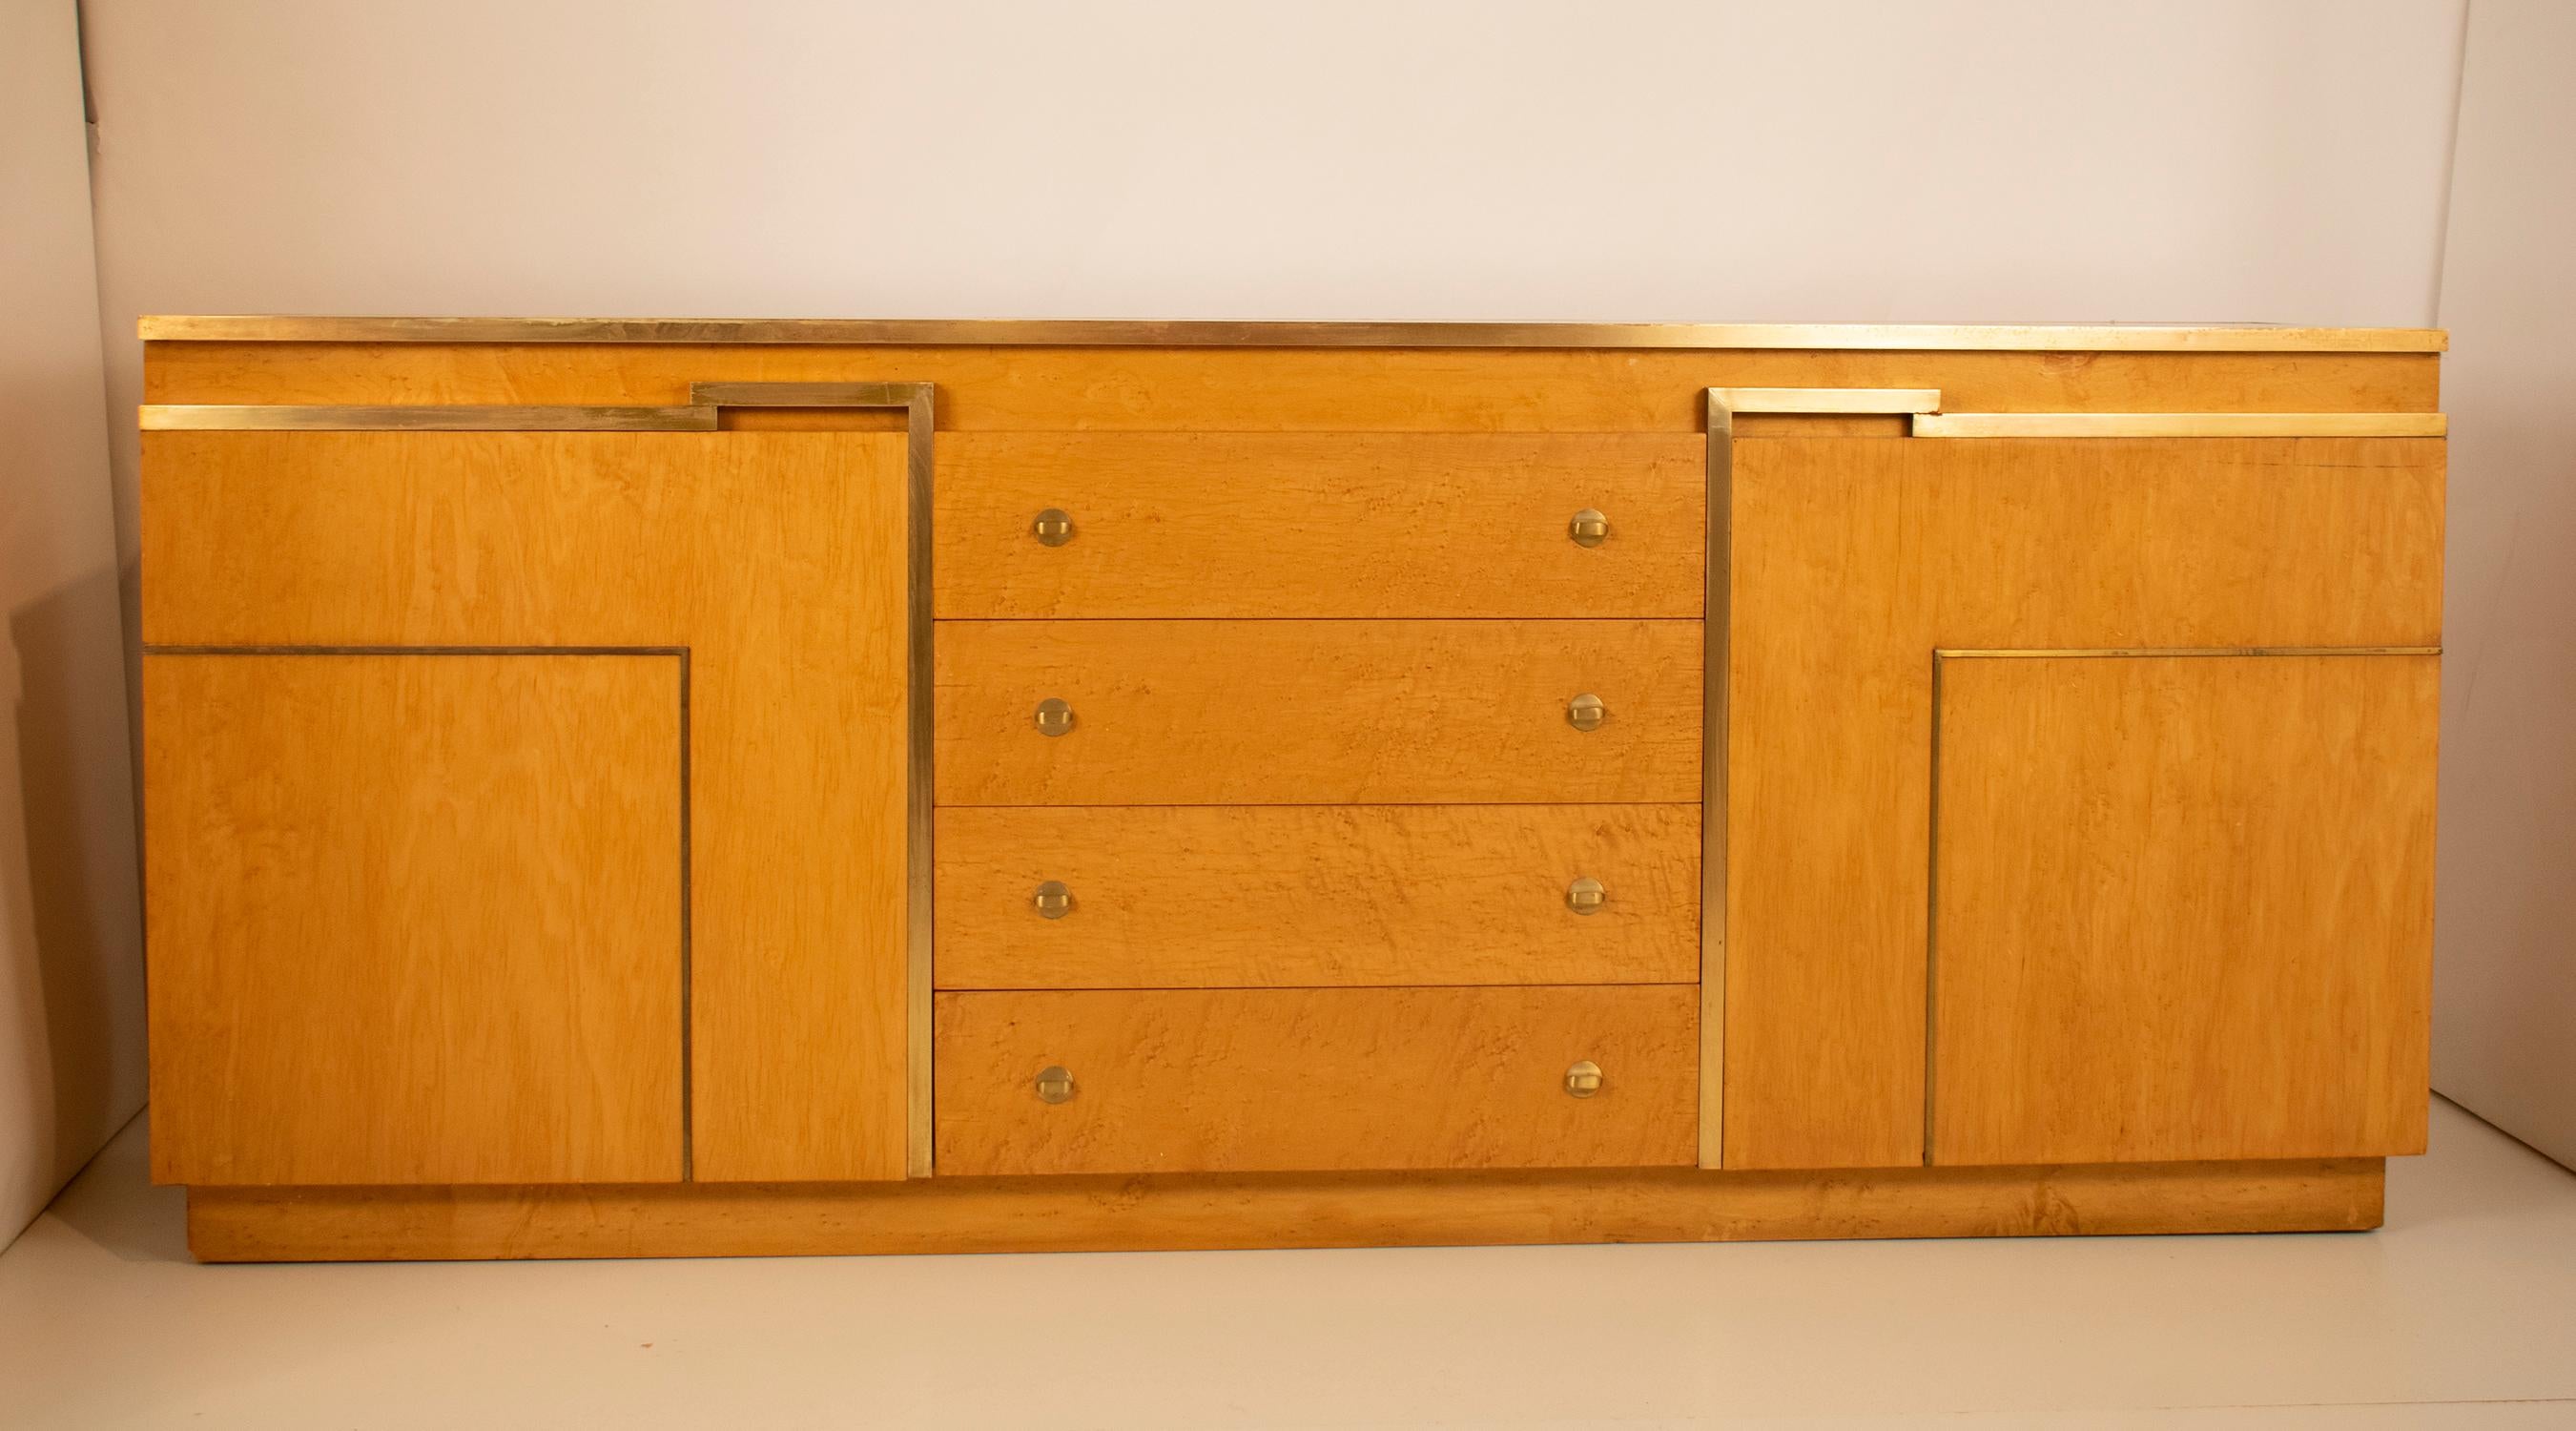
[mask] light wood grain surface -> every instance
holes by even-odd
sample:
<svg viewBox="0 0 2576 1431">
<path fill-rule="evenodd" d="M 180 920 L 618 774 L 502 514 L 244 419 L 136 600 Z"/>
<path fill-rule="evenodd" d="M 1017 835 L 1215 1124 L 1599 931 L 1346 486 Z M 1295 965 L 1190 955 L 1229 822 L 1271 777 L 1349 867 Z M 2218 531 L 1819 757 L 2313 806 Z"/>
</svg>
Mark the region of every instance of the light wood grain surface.
<svg viewBox="0 0 2576 1431">
<path fill-rule="evenodd" d="M 2234 353 L 1308 349 L 995 348 L 979 346 L 757 347 L 717 344 L 496 344 L 467 346 L 186 342 L 147 345 L 147 403 L 364 403 L 685 404 L 691 382 L 908 380 L 939 383 L 941 430 L 1700 432 L 1707 387 L 1929 388 L 1942 391 L 1946 412 L 2438 411 L 2439 356 L 2429 353 Z"/>
<path fill-rule="evenodd" d="M 895 1184 L 540 1189 L 190 1190 L 190 1249 L 203 1261 L 781 1255 L 1643 1242 L 2353 1230 L 2381 1225 L 2385 1168 L 2379 1160 L 2321 1162 L 1729 1173 L 1679 1169 L 1182 1177 L 942 1178 Z"/>
<path fill-rule="evenodd" d="M 1702 624 L 1694 621 L 1273 621 L 940 621 L 937 630 L 937 796 L 946 805 L 1545 802 L 1693 802 L 1700 791 Z M 1046 736 L 1035 727 L 1035 707 L 1050 697 L 1069 702 L 1076 722 L 1069 735 Z M 1582 693 L 1600 696 L 1609 718 L 1588 733 L 1569 724 L 1567 704 Z"/>
<path fill-rule="evenodd" d="M 1696 1162 L 1696 988 L 1685 984 L 1611 987 L 1231 990 L 941 993 L 936 1000 L 938 1166 L 954 1175 L 1687 1165 Z M 1071 1100 L 1049 1105 L 1032 1088 L 1047 1067 L 1063 1066 L 1076 1082 Z M 1569 1067 L 1588 1058 L 1604 1073 L 1599 1092 L 1577 1099 L 1562 1087 Z"/>
<path fill-rule="evenodd" d="M 143 435 L 142 624 L 146 642 L 173 645 L 679 645 L 691 648 L 694 1173 L 701 1178 L 891 1178 L 905 1175 L 906 494 L 904 440 L 896 434 L 153 433 Z M 493 969 L 491 996 L 507 989 L 507 970 Z"/>
<path fill-rule="evenodd" d="M 1735 444 L 1725 1161 L 1732 1168 L 1914 1164 L 1923 1158 L 1933 648 L 2437 645 L 2440 637 L 2443 444 L 2435 440 L 2257 439 L 1908 441 L 1751 439 Z"/>
<path fill-rule="evenodd" d="M 1940 667 L 1931 1158 L 1946 1163 L 2108 1162 L 2421 1153 L 2426 1132 L 2438 660 L 2430 655 L 1948 659 Z"/>
<path fill-rule="evenodd" d="M 154 1175 L 160 1181 L 212 1184 L 642 1182 L 678 1179 L 683 1167 L 680 660 L 670 656 L 147 656 L 144 709 Z"/>
<path fill-rule="evenodd" d="M 938 986 L 951 989 L 1688 982 L 1698 979 L 1699 810 L 1695 805 L 944 808 L 937 819 Z M 1032 897 L 1043 881 L 1065 884 L 1073 905 L 1061 917 L 1042 917 Z M 1586 877 L 1602 883 L 1604 903 L 1588 914 L 1568 905 L 1569 886 Z"/>
<path fill-rule="evenodd" d="M 1704 444 L 1680 434 L 1095 433 L 963 434 L 942 444 L 936 502 L 937 612 L 941 617 L 1699 617 L 1704 604 Z M 1051 507 L 1071 516 L 1072 538 L 1052 548 L 1031 536 L 1032 518 Z M 1570 538 L 1569 519 L 1588 508 L 1608 517 L 1608 537 L 1588 549 Z"/>
</svg>

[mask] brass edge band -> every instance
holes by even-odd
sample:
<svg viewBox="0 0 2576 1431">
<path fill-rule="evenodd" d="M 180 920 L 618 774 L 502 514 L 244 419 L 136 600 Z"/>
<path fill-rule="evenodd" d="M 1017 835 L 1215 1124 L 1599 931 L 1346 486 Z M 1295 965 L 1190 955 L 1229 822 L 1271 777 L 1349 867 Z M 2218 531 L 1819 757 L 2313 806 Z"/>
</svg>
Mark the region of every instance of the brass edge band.
<svg viewBox="0 0 2576 1431">
<path fill-rule="evenodd" d="M 1866 415 L 1871 414 L 1925 415 L 1939 412 L 1942 394 L 1936 389 L 1865 389 L 1738 387 L 1711 389 L 1712 401 L 1721 401 L 1734 414 Z"/>
<path fill-rule="evenodd" d="M 2207 658 L 2297 656 L 2437 656 L 2443 653 L 2441 646 L 2369 645 L 2361 646 L 2305 646 L 2070 648 L 1934 648 L 1935 660 L 1967 659 Z"/>
<path fill-rule="evenodd" d="M 715 431 L 719 422 L 715 407 L 431 405 L 150 405 L 138 409 L 141 430 L 292 431 L 381 430 L 409 431 Z"/>
<path fill-rule="evenodd" d="M 1741 324 L 1498 322 L 1269 322 L 1214 320 L 957 320 L 407 317 L 246 315 L 148 315 L 138 319 L 138 336 L 147 341 L 227 342 L 804 344 L 918 346 L 1070 346 L 1510 348 L 2439 353 L 2448 348 L 2447 334 L 2437 329 L 2206 325 Z"/>
<path fill-rule="evenodd" d="M 925 384 L 876 382 L 715 381 L 690 383 L 691 403 L 703 407 L 804 407 L 908 408 L 916 391 Z"/>
<path fill-rule="evenodd" d="M 1705 555 L 1701 903 L 1699 1165 L 1710 1170 L 1723 1166 L 1727 889 L 1727 830 L 1732 523 L 1733 415 L 1728 390 L 1711 388 L 1706 398 Z"/>
<path fill-rule="evenodd" d="M 2078 413 L 1918 413 L 1912 420 L 1912 436 L 1930 438 L 2350 437 L 2446 437 L 2447 416 L 2437 413 Z"/>
<path fill-rule="evenodd" d="M 934 736 L 933 505 L 935 385 L 923 382 L 904 384 L 907 441 L 908 534 L 907 619 L 908 634 L 907 945 L 907 1175 L 926 1178 L 934 1172 L 933 1071 L 934 965 Z"/>
</svg>

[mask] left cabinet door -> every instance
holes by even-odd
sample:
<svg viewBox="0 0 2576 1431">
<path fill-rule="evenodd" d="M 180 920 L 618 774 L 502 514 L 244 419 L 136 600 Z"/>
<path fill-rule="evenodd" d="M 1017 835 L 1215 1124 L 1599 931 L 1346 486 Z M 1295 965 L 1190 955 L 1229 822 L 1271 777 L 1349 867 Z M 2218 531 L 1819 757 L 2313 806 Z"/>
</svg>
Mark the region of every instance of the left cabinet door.
<svg viewBox="0 0 2576 1431">
<path fill-rule="evenodd" d="M 684 1163 L 682 686 L 676 654 L 223 654 L 151 654 L 144 665 L 155 1175 L 190 1184 L 646 1182 L 677 1180 Z"/>
<path fill-rule="evenodd" d="M 917 479 L 904 432 L 147 430 L 142 445 L 142 626 L 148 666 L 145 799 L 160 1175 L 181 1182 L 864 1181 L 928 1171 L 928 912 L 909 884 L 926 860 L 928 730 L 913 699 Z"/>
</svg>

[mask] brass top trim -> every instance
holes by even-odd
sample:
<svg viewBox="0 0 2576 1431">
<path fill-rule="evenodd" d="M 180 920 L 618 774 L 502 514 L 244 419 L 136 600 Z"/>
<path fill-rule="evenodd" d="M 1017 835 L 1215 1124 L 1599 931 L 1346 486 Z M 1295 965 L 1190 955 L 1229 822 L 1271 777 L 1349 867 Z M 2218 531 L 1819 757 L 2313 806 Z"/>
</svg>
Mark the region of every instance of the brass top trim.
<svg viewBox="0 0 2576 1431">
<path fill-rule="evenodd" d="M 1197 320 L 648 319 L 346 316 L 146 315 L 137 324 L 146 341 L 400 343 L 571 343 L 1271 347 L 1324 347 L 2272 352 L 2443 352 L 2449 345 L 2445 331 L 2419 328 L 2334 328 L 2249 324 L 2138 325 L 1756 324 L 1501 322 L 1312 322 Z"/>
</svg>

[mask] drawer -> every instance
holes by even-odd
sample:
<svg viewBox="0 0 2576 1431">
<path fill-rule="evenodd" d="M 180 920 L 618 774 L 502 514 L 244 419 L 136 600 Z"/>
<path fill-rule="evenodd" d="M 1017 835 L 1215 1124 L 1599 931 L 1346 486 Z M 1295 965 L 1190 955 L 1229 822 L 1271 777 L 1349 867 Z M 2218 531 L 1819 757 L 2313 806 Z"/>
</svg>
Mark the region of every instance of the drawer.
<svg viewBox="0 0 2576 1431">
<path fill-rule="evenodd" d="M 939 813 L 936 844 L 937 984 L 946 989 L 1032 989 L 1687 982 L 1699 977 L 1700 822 L 1695 804 L 1597 805 L 952 808 Z"/>
<path fill-rule="evenodd" d="M 1699 617 L 1704 610 L 1705 440 L 1696 434 L 1110 433 L 943 433 L 935 498 L 935 614 L 947 618 L 1110 617 Z M 1573 518 L 1597 511 L 1607 524 L 1598 541 L 1576 541 Z M 1069 525 L 1042 542 L 1033 523 L 1046 510 L 1062 511 Z"/>
<path fill-rule="evenodd" d="M 1696 621 L 1021 621 L 938 623 L 936 793 L 943 805 L 1696 802 L 1700 792 L 1702 624 Z M 1569 720 L 1569 705 L 1585 694 L 1600 700 L 1604 717 L 1589 731 Z M 1040 729 L 1038 710 L 1047 701 L 1063 701 L 1071 726 L 1058 735 Z"/>
<path fill-rule="evenodd" d="M 1601 987 L 1217 990 L 947 993 L 935 998 L 936 1168 L 943 1175 L 1087 1174 L 1473 1168 L 1682 1166 L 1696 1163 L 1697 985 Z M 1568 1092 L 1568 1069 L 1583 1061 L 1600 1069 L 1599 1088 L 1584 1098 Z M 1069 1087 L 1044 1078 L 1051 1069 L 1069 1075 Z"/>
</svg>

